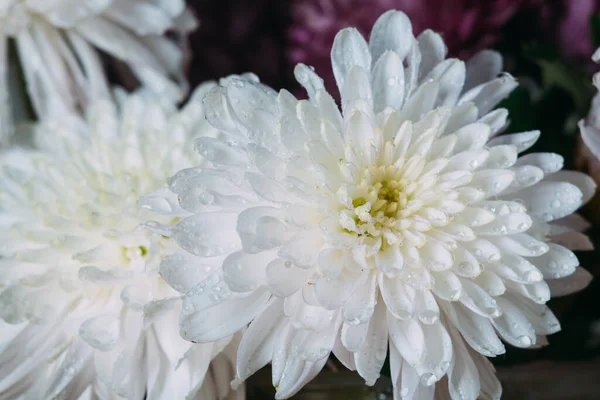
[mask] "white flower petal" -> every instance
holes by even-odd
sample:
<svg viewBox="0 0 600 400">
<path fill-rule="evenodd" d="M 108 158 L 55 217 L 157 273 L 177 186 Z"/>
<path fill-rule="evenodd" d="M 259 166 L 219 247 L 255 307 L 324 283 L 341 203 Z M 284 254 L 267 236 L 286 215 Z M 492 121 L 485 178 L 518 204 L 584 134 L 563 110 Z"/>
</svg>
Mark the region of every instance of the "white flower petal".
<svg viewBox="0 0 600 400">
<path fill-rule="evenodd" d="M 573 171 L 561 170 L 549 176 L 548 179 L 552 181 L 559 182 L 567 182 L 576 186 L 580 189 L 583 195 L 582 200 L 581 200 L 583 204 L 587 203 L 596 193 L 596 184 L 594 180 L 589 176 L 578 171 Z"/>
<path fill-rule="evenodd" d="M 398 246 L 388 246 L 385 250 L 379 251 L 375 256 L 375 262 L 378 269 L 385 274 L 393 275 L 398 273 L 402 269 L 404 265 L 404 259 L 400 250 Z"/>
<path fill-rule="evenodd" d="M 490 148 L 489 151 L 489 156 L 484 166 L 485 168 L 494 169 L 503 168 L 507 168 L 515 164 L 517 160 L 518 154 L 515 145 L 498 145 Z"/>
<path fill-rule="evenodd" d="M 502 310 L 493 297 L 475 283 L 468 279 L 461 279 L 461 283 L 463 288 L 463 291 L 459 299 L 461 303 L 475 313 L 490 318 L 496 318 L 502 314 Z"/>
<path fill-rule="evenodd" d="M 546 221 L 552 221 L 567 216 L 581 206 L 582 202 L 582 192 L 575 186 L 566 182 L 549 182 L 545 181 L 515 194 L 511 195 L 522 200 L 529 211 L 534 215 L 541 218 Z"/>
<path fill-rule="evenodd" d="M 557 154 L 553 153 L 530 153 L 519 158 L 516 165 L 530 165 L 538 167 L 546 174 L 554 173 L 562 169 L 564 162 L 563 157 Z"/>
<path fill-rule="evenodd" d="M 507 287 L 508 288 L 539 304 L 544 304 L 551 298 L 551 294 L 548 282 L 545 281 L 529 283 L 520 283 L 509 280 L 505 282 Z"/>
<path fill-rule="evenodd" d="M 426 262 L 426 267 L 432 270 L 437 271 L 451 268 L 453 263 L 452 254 L 443 246 L 440 243 L 433 240 L 428 240 L 425 244 L 420 250 L 421 258 Z"/>
<path fill-rule="evenodd" d="M 387 320 L 391 340 L 402 356 L 409 364 L 414 365 L 420 363 L 424 360 L 426 349 L 425 338 L 422 325 L 417 321 L 413 319 L 401 320 L 388 313 Z"/>
<path fill-rule="evenodd" d="M 464 170 L 471 171 L 476 169 L 485 163 L 488 158 L 489 154 L 488 150 L 479 150 L 467 151 L 461 152 L 451 157 L 446 168 L 446 170 L 450 171 L 455 170 Z"/>
<path fill-rule="evenodd" d="M 468 311 L 462 304 L 453 303 L 451 304 L 444 304 L 443 308 L 447 316 L 460 332 L 465 341 L 475 350 L 484 355 L 491 357 L 501 354 L 505 352 L 504 346 L 497 336 L 488 318 L 479 315 Z M 454 353 L 456 358 L 459 351 L 455 349 Z M 458 343 L 455 339 L 453 342 Z"/>
<path fill-rule="evenodd" d="M 316 74 L 314 70 L 304 64 L 300 63 L 294 69 L 294 75 L 296 79 L 306 90 L 308 94 L 310 99 L 315 99 L 317 92 L 324 89 L 323 79 Z"/>
<path fill-rule="evenodd" d="M 300 289 L 305 283 L 310 273 L 310 270 L 294 266 L 291 262 L 278 258 L 268 264 L 266 270 L 266 280 L 269 286 L 269 290 L 276 296 L 281 297 L 288 297 Z"/>
<path fill-rule="evenodd" d="M 345 82 L 346 76 L 355 65 L 361 67 L 366 71 L 370 71 L 371 65 L 371 55 L 368 46 L 363 37 L 355 28 L 348 28 L 340 31 L 336 36 L 331 51 L 333 72 L 339 89 L 343 88 Z"/>
<path fill-rule="evenodd" d="M 175 253 L 165 257 L 160 265 L 160 274 L 167 283 L 176 290 L 184 294 L 197 284 L 207 278 L 210 273 L 215 271 L 215 263 L 211 262 L 203 262 L 203 259 L 184 253 Z"/>
<path fill-rule="evenodd" d="M 380 302 L 376 305 L 373 317 L 369 323 L 368 329 L 365 340 L 359 351 L 355 353 L 355 363 L 357 371 L 365 380 L 368 386 L 372 386 L 379 377 L 380 371 L 386 359 L 388 343 L 388 332 L 386 320 L 386 308 L 384 302 Z"/>
<path fill-rule="evenodd" d="M 226 88 L 220 86 L 216 86 L 210 90 L 203 100 L 206 110 L 206 118 L 212 126 L 222 132 L 229 134 L 234 137 L 242 137 L 242 133 L 246 130 L 241 127 L 228 102 Z"/>
<path fill-rule="evenodd" d="M 426 324 L 433 324 L 438 322 L 440 313 L 436 298 L 431 291 L 416 291 L 415 294 L 415 314 L 418 318 L 421 323 Z"/>
<path fill-rule="evenodd" d="M 240 243 L 235 230 L 235 226 L 238 216 L 234 213 L 199 213 L 185 219 L 176 225 L 173 231 L 173 237 L 182 248 L 193 254 L 203 257 L 212 257 L 224 254 L 230 251 L 234 251 L 240 247 Z"/>
<path fill-rule="evenodd" d="M 540 168 L 528 165 L 523 165 L 525 166 L 515 167 L 512 169 L 515 173 L 515 177 L 511 185 L 504 193 L 505 194 L 516 192 L 524 188 L 532 186 L 541 181 L 544 177 L 544 173 Z"/>
<path fill-rule="evenodd" d="M 323 249 L 319 254 L 317 260 L 317 268 L 320 274 L 333 279 L 339 277 L 341 273 L 344 266 L 344 254 L 342 250 L 334 249 Z"/>
<path fill-rule="evenodd" d="M 499 296 L 505 293 L 506 287 L 503 281 L 496 273 L 492 271 L 489 268 L 482 271 L 474 280 L 475 283 L 492 296 Z"/>
<path fill-rule="evenodd" d="M 282 246 L 278 254 L 282 258 L 287 260 L 300 267 L 307 268 L 316 264 L 316 260 L 323 243 L 322 238 L 310 231 L 300 231 L 293 236 L 287 243 Z"/>
<path fill-rule="evenodd" d="M 419 35 L 417 39 L 422 58 L 420 67 L 419 80 L 423 79 L 430 71 L 444 59 L 447 53 L 447 49 L 441 36 L 429 29 L 426 29 Z"/>
<path fill-rule="evenodd" d="M 454 271 L 459 275 L 463 277 L 473 278 L 479 275 L 482 271 L 482 266 L 478 261 L 470 252 L 463 248 L 460 247 L 455 250 L 453 254 L 454 258 Z"/>
<path fill-rule="evenodd" d="M 430 325 L 422 325 L 424 336 L 426 343 L 426 348 L 425 357 L 422 363 L 416 365 L 415 367 L 421 378 L 421 382 L 426 386 L 430 386 L 444 376 L 451 364 L 453 357 L 452 342 L 448 333 L 442 324 L 438 322 Z"/>
<path fill-rule="evenodd" d="M 356 288 L 342 307 L 342 313 L 344 320 L 352 324 L 363 324 L 369 321 L 373 314 L 376 303 L 376 273 L 371 273 L 366 282 Z"/>
<path fill-rule="evenodd" d="M 542 281 L 543 277 L 542 272 L 526 259 L 515 254 L 507 253 L 503 253 L 500 261 L 487 264 L 487 266 L 502 278 L 515 282 L 527 284 Z"/>
<path fill-rule="evenodd" d="M 351 371 L 355 371 L 356 367 L 354 361 L 354 353 L 353 353 L 346 349 L 342 343 L 340 338 L 338 337 L 334 346 L 332 352 L 338 360 L 343 365 Z"/>
<path fill-rule="evenodd" d="M 86 320 L 79 328 L 79 336 L 91 346 L 99 350 L 106 351 L 110 350 L 116 345 L 119 338 L 120 325 L 118 318 L 112 315 L 101 315 Z"/>
<path fill-rule="evenodd" d="M 264 252 L 256 254 L 247 253 L 242 250 L 231 254 L 223 261 L 223 276 L 225 281 L 230 289 L 235 292 L 248 292 L 256 289 L 265 283 L 264 279 L 267 266 L 275 257 L 274 252 Z"/>
<path fill-rule="evenodd" d="M 492 363 L 485 357 L 469 348 L 469 352 L 479 375 L 480 387 L 480 391 L 479 395 L 484 400 L 496 400 L 501 398 L 502 394 L 502 389 L 501 384 L 496 375 L 496 371 Z"/>
<path fill-rule="evenodd" d="M 281 214 L 279 209 L 271 207 L 252 207 L 241 212 L 237 218 L 237 231 L 235 236 L 239 236 L 242 245 L 245 251 L 249 253 L 256 253 L 278 247 L 282 245 L 285 238 L 281 236 L 282 231 L 285 232 L 285 227 L 278 219 Z"/>
<path fill-rule="evenodd" d="M 496 300 L 503 311 L 503 314 L 497 318 L 492 319 L 492 323 L 505 341 L 514 346 L 526 348 L 530 347 L 536 343 L 536 331 L 525 315 L 521 313 L 517 305 L 501 297 Z"/>
<path fill-rule="evenodd" d="M 595 156 L 595 157 L 600 158 L 600 133 L 597 129 L 592 126 L 585 125 L 584 121 L 580 121 L 578 125 L 579 125 L 580 130 L 583 141 L 587 147 Z"/>
<path fill-rule="evenodd" d="M 433 293 L 438 297 L 444 300 L 451 301 L 456 301 L 460 296 L 462 292 L 462 287 L 461 283 L 459 279 L 455 274 L 448 270 L 446 271 L 432 272 L 433 282 Z"/>
<path fill-rule="evenodd" d="M 480 392 L 480 384 L 479 373 L 476 365 L 473 361 L 467 347 L 458 333 L 452 328 L 450 332 L 454 349 L 454 356 L 448 370 L 448 385 L 451 398 L 464 399 L 478 399 Z"/>
<path fill-rule="evenodd" d="M 184 339 L 196 342 L 208 342 L 218 340 L 229 336 L 236 332 L 253 320 L 265 305 L 271 296 L 269 292 L 265 290 L 258 290 L 253 292 L 247 297 L 226 302 L 210 307 L 198 312 L 194 312 L 182 317 L 180 324 L 180 334 Z"/>
<path fill-rule="evenodd" d="M 414 93 L 405 103 L 400 112 L 403 118 L 408 120 L 417 121 L 433 109 L 439 92 L 439 84 L 435 81 L 429 81 L 419 86 Z"/>
<path fill-rule="evenodd" d="M 315 283 L 314 286 L 315 295 L 318 303 L 326 309 L 331 310 L 337 309 L 348 299 L 357 280 L 355 276 L 347 272 L 344 272 L 344 276 L 337 279 L 322 277 L 318 278 Z"/>
<path fill-rule="evenodd" d="M 502 108 L 498 108 L 488 113 L 480 118 L 478 122 L 484 123 L 490 126 L 491 130 L 490 138 L 495 136 L 500 133 L 503 129 L 507 127 L 508 111 Z"/>
<path fill-rule="evenodd" d="M 439 106 L 451 106 L 455 105 L 462 91 L 466 73 L 465 64 L 461 61 L 454 59 L 447 59 L 436 65 L 426 77 L 425 80 L 431 79 L 439 81 L 440 88 L 436 105 Z"/>
<path fill-rule="evenodd" d="M 489 50 L 484 50 L 479 52 L 469 59 L 466 63 L 467 75 L 466 73 L 467 79 L 465 83 L 465 90 L 468 90 L 481 84 L 489 81 L 497 77 L 502 72 L 503 64 L 502 56 L 497 52 Z"/>
<path fill-rule="evenodd" d="M 388 50 L 394 51 L 401 60 L 406 57 L 412 45 L 411 40 L 413 38 L 411 22 L 405 14 L 401 12 L 390 10 L 380 16 L 373 26 L 370 36 L 369 49 L 374 61 L 376 61 Z"/>
<path fill-rule="evenodd" d="M 532 226 L 533 222 L 531 218 L 528 214 L 515 212 L 505 215 L 500 215 L 499 213 L 493 221 L 483 226 L 476 228 L 476 232 L 481 235 L 488 235 L 492 236 L 517 234 L 528 230 Z"/>
<path fill-rule="evenodd" d="M 479 111 L 479 115 L 482 116 L 486 114 L 502 100 L 508 96 L 517 85 L 516 80 L 511 76 L 506 74 L 498 78 L 480 84 L 474 87 L 463 94 L 459 100 L 458 104 L 462 104 L 468 102 L 473 102 L 477 107 Z"/>
<path fill-rule="evenodd" d="M 372 81 L 374 104 L 374 112 L 377 113 L 384 110 L 387 106 L 398 110 L 402 105 L 404 98 L 404 70 L 402 62 L 397 53 L 390 51 L 386 51 L 376 62 L 373 69 L 373 83 Z"/>
<path fill-rule="evenodd" d="M 343 323 L 341 333 L 341 340 L 345 348 L 354 353 L 358 352 L 364 344 L 370 324 L 366 323 L 357 325 L 352 325 L 348 323 Z"/>
<path fill-rule="evenodd" d="M 534 328 L 537 334 L 547 335 L 555 333 L 560 330 L 560 324 L 558 320 L 549 308 L 544 304 L 538 304 L 520 295 L 507 293 L 504 297 L 515 305 L 521 313 L 525 315 L 528 321 Z"/>
<path fill-rule="evenodd" d="M 540 135 L 540 131 L 529 131 L 527 132 L 517 133 L 515 134 L 503 135 L 496 137 L 488 142 L 488 146 L 492 147 L 500 145 L 512 145 L 516 146 L 517 152 L 520 153 L 530 148 L 538 139 Z"/>
<path fill-rule="evenodd" d="M 353 66 L 345 76 L 345 83 L 343 87 L 341 87 L 341 97 L 343 113 L 346 118 L 353 110 L 359 110 L 368 115 L 372 115 L 372 100 L 373 100 L 371 84 L 369 72 L 360 66 Z"/>
<path fill-rule="evenodd" d="M 227 167 L 246 168 L 250 163 L 248 156 L 240 149 L 229 145 L 221 140 L 208 137 L 201 137 L 196 139 L 195 140 L 195 147 L 199 154 L 216 165 Z"/>
<path fill-rule="evenodd" d="M 547 252 L 537 257 L 530 258 L 530 260 L 543 274 L 545 279 L 556 279 L 571 275 L 579 264 L 578 260 L 574 253 L 562 246 L 552 243 L 548 244 L 549 249 Z"/>
<path fill-rule="evenodd" d="M 509 170 L 493 169 L 488 170 L 483 170 L 475 172 L 473 179 L 469 185 L 485 192 L 485 197 L 488 198 L 501 194 L 513 181 L 515 176 L 513 172 Z"/>
<path fill-rule="evenodd" d="M 379 273 L 379 287 L 384 301 L 387 307 L 389 312 L 393 314 L 396 318 L 403 319 L 410 318 L 413 314 L 414 308 L 415 290 L 409 286 L 404 284 L 401 279 L 395 278 L 389 278 Z"/>
</svg>

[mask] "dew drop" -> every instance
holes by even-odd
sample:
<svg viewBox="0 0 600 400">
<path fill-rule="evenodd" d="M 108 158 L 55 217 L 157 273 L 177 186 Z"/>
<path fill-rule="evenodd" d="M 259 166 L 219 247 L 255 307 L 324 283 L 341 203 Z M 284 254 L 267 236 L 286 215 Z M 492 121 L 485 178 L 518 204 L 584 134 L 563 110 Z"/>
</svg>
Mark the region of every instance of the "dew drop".
<svg viewBox="0 0 600 400">
<path fill-rule="evenodd" d="M 525 347 L 530 347 L 533 343 L 531 339 L 527 336 L 520 336 L 517 340 L 519 344 Z"/>
<path fill-rule="evenodd" d="M 424 373 L 421 377 L 421 383 L 425 386 L 430 386 L 434 384 L 437 380 L 437 379 L 433 374 L 429 373 Z"/>
<path fill-rule="evenodd" d="M 549 213 L 544 213 L 542 216 L 543 219 L 547 222 L 551 221 L 552 219 L 553 221 L 553 215 Z"/>
</svg>

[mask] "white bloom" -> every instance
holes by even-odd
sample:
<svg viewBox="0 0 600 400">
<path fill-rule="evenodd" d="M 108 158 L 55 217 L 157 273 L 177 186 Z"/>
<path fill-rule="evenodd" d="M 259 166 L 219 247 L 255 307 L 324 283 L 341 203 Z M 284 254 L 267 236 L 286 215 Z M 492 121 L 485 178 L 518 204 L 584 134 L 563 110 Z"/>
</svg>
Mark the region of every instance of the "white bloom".
<svg viewBox="0 0 600 400">
<path fill-rule="evenodd" d="M 165 254 L 173 252 L 175 247 L 171 239 L 141 226 L 151 215 L 138 205 L 138 196 L 161 187 L 169 174 L 194 164 L 195 155 L 184 145 L 194 131 L 206 123 L 199 99 L 213 84 L 209 84 L 199 88 L 195 96 L 183 110 L 159 102 L 151 95 L 118 93 L 118 102 L 93 103 L 86 118 L 64 115 L 41 122 L 37 127 L 38 150 L 14 149 L 3 154 L 0 184 L 0 224 L 2 245 L 0 254 L 0 316 L 3 320 L 0 350 L 0 399 L 27 398 L 43 399 L 62 398 L 75 399 L 84 391 L 95 393 L 96 398 L 160 399 L 223 398 L 233 377 L 234 346 L 211 367 L 209 362 L 230 342 L 227 336 L 214 343 L 195 345 L 183 340 L 176 331 L 182 297 L 164 282 L 159 273 L 160 262 Z M 156 229 L 174 222 L 173 216 L 146 223 Z M 171 209 L 168 201 L 148 199 L 149 203 L 164 210 Z M 210 272 L 201 268 L 193 272 L 196 279 L 202 279 Z M 220 371 L 217 377 L 211 369 Z"/>
<path fill-rule="evenodd" d="M 168 30 L 175 30 L 187 33 L 195 27 L 195 19 L 185 8 L 185 0 L 138 0 L 134 1 L 112 0 L 0 0 L 0 96 L 3 120 L 0 133 L 7 134 L 11 127 L 7 122 L 10 117 L 9 85 L 8 80 L 17 78 L 8 74 L 8 56 L 9 40 L 14 40 L 32 104 L 38 116 L 45 116 L 55 107 L 85 107 L 95 96 L 108 96 L 109 92 L 97 49 L 127 64 L 140 81 L 158 93 L 179 99 L 184 92 L 185 84 L 181 69 L 182 57 L 181 50 L 162 35 Z"/>
<path fill-rule="evenodd" d="M 582 139 L 588 148 L 596 158 L 600 159 L 600 94 L 596 94 L 594 98 L 588 115 L 585 121 L 580 121 L 579 125 Z M 600 90 L 600 71 L 594 75 L 593 80 L 594 85 Z M 591 58 L 596 62 L 600 62 L 600 49 L 599 47 Z"/>
<path fill-rule="evenodd" d="M 210 341 L 232 334 L 251 321 L 238 350 L 237 379 L 243 380 L 271 361 L 277 398 L 289 398 L 320 371 L 331 351 L 349 369 L 356 369 L 369 385 L 375 382 L 389 350 L 395 398 L 433 399 L 434 391 L 453 399 L 500 398 L 501 388 L 488 357 L 506 351 L 499 337 L 513 346 L 528 347 L 545 345 L 545 336 L 559 330 L 559 323 L 545 304 L 551 294 L 564 295 L 586 286 L 590 277 L 569 249 L 590 249 L 589 240 L 579 232 L 586 224 L 574 211 L 592 196 L 595 186 L 587 175 L 561 170 L 562 157 L 544 152 L 517 157 L 535 143 L 539 131 L 497 136 L 507 122 L 507 110 L 492 110 L 517 84 L 510 75 L 501 75 L 502 61 L 498 54 L 485 50 L 466 63 L 447 58 L 442 37 L 428 30 L 415 39 L 409 19 L 401 12 L 390 11 L 377 20 L 368 44 L 354 28 L 341 30 L 332 47 L 332 64 L 342 100 L 341 114 L 313 69 L 299 64 L 295 77 L 308 90 L 309 100 L 298 100 L 287 91 L 276 92 L 251 79 L 231 78 L 211 90 L 204 100 L 207 119 L 221 135 L 196 139 L 196 148 L 214 167 L 183 170 L 169 180 L 170 189 L 178 195 L 181 207 L 194 214 L 175 225 L 173 236 L 184 251 L 160 266 L 167 282 L 188 282 L 181 321 L 181 334 L 190 341 Z M 217 271 L 208 280 L 199 281 L 190 265 L 208 264 Z"/>
</svg>

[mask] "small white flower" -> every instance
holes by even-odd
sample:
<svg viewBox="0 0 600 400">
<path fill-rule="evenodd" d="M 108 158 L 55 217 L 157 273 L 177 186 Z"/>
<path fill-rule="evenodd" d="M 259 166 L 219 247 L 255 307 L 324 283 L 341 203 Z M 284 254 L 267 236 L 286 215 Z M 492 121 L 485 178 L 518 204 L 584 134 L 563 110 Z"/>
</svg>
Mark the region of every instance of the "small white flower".
<svg viewBox="0 0 600 400">
<path fill-rule="evenodd" d="M 191 289 L 185 296 L 181 324 L 182 337 L 202 343 L 230 335 L 251 321 L 238 351 L 237 371 L 240 382 L 271 361 L 277 398 L 288 398 L 319 372 L 332 351 L 346 367 L 357 370 L 370 386 L 375 382 L 389 350 L 395 398 L 433 399 L 434 393 L 454 399 L 500 398 L 501 388 L 488 357 L 503 354 L 504 341 L 519 348 L 545 345 L 545 336 L 560 329 L 558 321 L 545 305 L 551 294 L 565 295 L 586 286 L 590 278 L 570 249 L 590 249 L 588 238 L 579 232 L 587 225 L 574 211 L 590 198 L 596 187 L 587 175 L 561 170 L 564 160 L 557 154 L 535 153 L 517 157 L 535 143 L 539 131 L 497 136 L 507 123 L 507 110 L 492 110 L 517 84 L 510 75 L 501 75 L 502 61 L 498 54 L 485 50 L 467 62 L 447 58 L 442 37 L 428 30 L 415 39 L 409 19 L 401 12 L 390 11 L 377 20 L 368 44 L 355 29 L 344 29 L 337 35 L 332 48 L 332 64 L 342 101 L 341 113 L 313 70 L 302 64 L 295 69 L 297 80 L 307 89 L 309 100 L 298 100 L 287 91 L 276 92 L 259 83 L 257 79 L 233 77 L 212 89 L 204 99 L 207 119 L 221 135 L 196 139 L 196 148 L 213 166 L 181 171 L 168 181 L 183 208 L 195 214 L 176 224 L 172 235 L 184 251 L 173 256 L 160 266 L 168 283 L 186 281 Z M 215 272 L 209 279 L 199 281 L 190 265 L 208 264 Z"/>
<path fill-rule="evenodd" d="M 190 103 L 181 111 L 146 94 L 117 93 L 118 103 L 105 102 L 93 103 L 85 119 L 74 115 L 57 115 L 40 123 L 36 128 L 37 149 L 13 149 L 2 154 L 2 170 L 0 180 L 0 316 L 4 321 L 0 329 L 0 398 L 75 399 L 84 391 L 92 391 L 97 398 L 160 399 L 181 399 L 185 398 L 222 399 L 234 374 L 235 344 L 210 368 L 211 361 L 231 339 L 224 336 L 214 343 L 195 345 L 181 339 L 177 330 L 182 296 L 166 284 L 159 274 L 160 260 L 175 248 L 166 225 L 175 222 L 172 216 L 145 223 L 159 233 L 153 233 L 141 225 L 152 217 L 144 208 L 151 206 L 168 212 L 178 201 L 150 198 L 140 207 L 138 196 L 161 187 L 168 176 L 176 171 L 194 164 L 195 155 L 184 144 L 199 127 L 205 123 L 200 98 L 213 84 L 208 84 L 199 88 Z M 192 273 L 196 279 L 203 279 L 210 271 L 198 267 Z M 180 285 L 189 287 L 189 282 L 181 281 Z"/>
<path fill-rule="evenodd" d="M 9 80 L 18 78 L 8 74 L 9 41 L 14 40 L 32 105 L 38 116 L 45 116 L 54 108 L 66 108 L 83 107 L 97 96 L 108 96 L 109 90 L 97 49 L 102 51 L 128 65 L 140 81 L 157 93 L 179 99 L 185 91 L 185 81 L 181 70 L 182 58 L 181 50 L 162 35 L 168 30 L 180 31 L 184 34 L 195 28 L 195 19 L 185 8 L 184 0 L 163 1 L 147 0 L 126 1 L 118 0 L 82 0 L 74 1 L 52 0 L 1 0 L 0 5 L 0 96 L 3 120 L 0 133 L 7 135 L 12 127 L 8 122 L 10 117 Z"/>
<path fill-rule="evenodd" d="M 582 138 L 585 144 L 595 157 L 600 160 L 600 95 L 596 94 L 594 98 L 588 115 L 585 121 L 584 120 L 580 121 L 579 126 Z M 600 90 L 600 71 L 594 75 L 593 80 L 594 85 Z M 599 47 L 591 58 L 596 62 L 600 62 L 600 49 Z"/>
</svg>

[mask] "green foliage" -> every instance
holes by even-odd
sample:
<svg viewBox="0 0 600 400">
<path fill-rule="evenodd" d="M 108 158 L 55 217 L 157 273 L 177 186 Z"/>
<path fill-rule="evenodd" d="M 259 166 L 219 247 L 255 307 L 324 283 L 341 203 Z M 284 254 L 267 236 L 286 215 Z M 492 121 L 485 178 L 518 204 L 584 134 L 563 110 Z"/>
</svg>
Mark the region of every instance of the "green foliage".
<svg viewBox="0 0 600 400">
<path fill-rule="evenodd" d="M 568 166 L 572 160 L 570 152 L 574 145 L 577 131 L 577 122 L 587 115 L 592 99 L 597 89 L 592 85 L 591 76 L 559 55 L 553 46 L 538 42 L 530 42 L 512 49 L 516 54 L 504 54 L 512 63 L 511 72 L 518 78 L 520 85 L 500 106 L 508 109 L 510 121 L 508 132 L 518 132 L 532 130 L 541 130 L 542 136 L 532 151 L 547 151 L 559 153 L 565 157 Z M 600 19 L 597 24 L 600 28 Z"/>
</svg>

